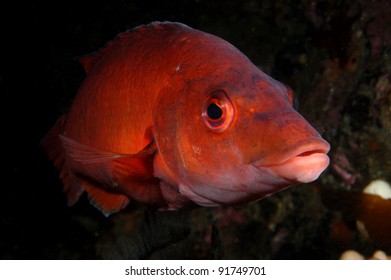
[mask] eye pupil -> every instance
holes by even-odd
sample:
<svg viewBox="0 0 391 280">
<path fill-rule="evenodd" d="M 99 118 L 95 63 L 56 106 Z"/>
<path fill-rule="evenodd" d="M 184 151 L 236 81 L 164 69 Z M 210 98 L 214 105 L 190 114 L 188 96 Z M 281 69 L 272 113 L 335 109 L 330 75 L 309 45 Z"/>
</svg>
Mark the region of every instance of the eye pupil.
<svg viewBox="0 0 391 280">
<path fill-rule="evenodd" d="M 223 114 L 223 112 L 222 110 L 217 104 L 213 103 L 209 105 L 207 109 L 207 114 L 209 118 L 213 120 L 217 120 L 221 118 Z"/>
<path fill-rule="evenodd" d="M 205 101 L 203 105 L 201 113 L 203 121 L 207 128 L 211 131 L 215 133 L 222 133 L 226 131 L 230 126 L 234 118 L 234 109 L 232 104 L 230 100 L 226 94 L 224 90 L 216 90 L 209 95 Z"/>
</svg>

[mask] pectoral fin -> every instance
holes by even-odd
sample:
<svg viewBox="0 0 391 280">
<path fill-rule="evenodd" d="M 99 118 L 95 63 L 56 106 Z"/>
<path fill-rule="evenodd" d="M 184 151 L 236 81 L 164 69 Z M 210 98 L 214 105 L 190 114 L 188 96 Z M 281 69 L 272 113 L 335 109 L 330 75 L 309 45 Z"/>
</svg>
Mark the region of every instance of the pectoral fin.
<svg viewBox="0 0 391 280">
<path fill-rule="evenodd" d="M 129 202 L 129 198 L 123 194 L 131 192 L 130 188 L 132 181 L 137 182 L 153 179 L 153 161 L 155 150 L 154 142 L 150 142 L 146 147 L 136 154 L 122 154 L 104 151 L 96 148 L 85 145 L 67 137 L 60 135 L 61 142 L 65 152 L 69 168 L 76 174 L 84 180 L 82 185 L 87 192 L 91 201 L 95 205 L 107 215 L 111 213 L 116 212 L 125 207 Z M 135 187 L 140 185 L 138 182 Z"/>
<path fill-rule="evenodd" d="M 142 180 L 153 178 L 153 159 L 155 148 L 152 142 L 149 144 L 142 150 L 136 154 L 121 154 L 103 151 L 80 143 L 74 140 L 61 135 L 60 136 L 61 140 L 67 157 L 75 163 L 72 168 L 75 172 L 99 182 L 113 186 L 114 188 L 117 180 L 124 177 Z"/>
<path fill-rule="evenodd" d="M 90 200 L 93 205 L 103 213 L 106 217 L 124 208 L 129 204 L 130 200 L 126 195 L 108 192 L 86 181 L 83 181 L 82 185 L 88 194 Z"/>
</svg>

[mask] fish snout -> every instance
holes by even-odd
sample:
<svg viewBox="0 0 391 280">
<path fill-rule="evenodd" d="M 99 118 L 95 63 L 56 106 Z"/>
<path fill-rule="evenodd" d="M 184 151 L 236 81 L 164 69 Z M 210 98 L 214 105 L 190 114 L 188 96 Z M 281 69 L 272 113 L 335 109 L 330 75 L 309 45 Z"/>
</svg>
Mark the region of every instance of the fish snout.
<svg viewBox="0 0 391 280">
<path fill-rule="evenodd" d="M 327 154 L 330 149 L 330 144 L 320 137 L 315 137 L 296 144 L 288 151 L 286 151 L 284 158 L 278 162 L 273 164 L 263 165 L 261 161 L 253 163 L 253 165 L 258 168 L 267 168 L 275 175 L 294 184 L 301 183 L 308 183 L 317 179 L 322 172 L 326 169 L 329 164 L 329 158 Z"/>
</svg>

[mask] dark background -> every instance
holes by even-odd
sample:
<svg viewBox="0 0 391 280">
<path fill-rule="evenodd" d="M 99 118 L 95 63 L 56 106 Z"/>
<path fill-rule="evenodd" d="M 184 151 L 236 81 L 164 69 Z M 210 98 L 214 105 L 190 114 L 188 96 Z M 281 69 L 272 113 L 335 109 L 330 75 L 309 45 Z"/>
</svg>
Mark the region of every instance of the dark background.
<svg viewBox="0 0 391 280">
<path fill-rule="evenodd" d="M 390 249 L 382 242 L 363 241 L 355 227 L 355 208 L 341 209 L 338 202 L 319 191 L 319 188 L 343 193 L 360 190 L 377 175 L 381 165 L 383 172 L 380 177 L 390 180 L 389 145 L 386 140 L 389 135 L 390 124 L 386 122 L 383 107 L 388 106 L 389 82 L 379 98 L 378 82 L 383 79 L 389 80 L 389 63 L 385 57 L 391 44 L 389 32 L 389 3 L 385 1 L 285 1 L 211 1 L 207 0 L 187 1 L 123 1 L 96 1 L 16 2 L 1 5 L 1 59 L 0 66 L 2 179 L 0 197 L 0 259 L 80 259 L 105 257 L 104 251 L 121 236 L 126 236 L 126 223 L 137 224 L 135 228 L 143 232 L 127 243 L 162 237 L 144 234 L 148 229 L 140 225 L 146 220 L 155 224 L 151 228 L 176 233 L 161 244 L 154 243 L 138 255 L 111 253 L 113 257 L 164 258 L 337 258 L 344 249 L 352 246 L 369 254 L 375 249 Z M 40 148 L 39 142 L 60 115 L 66 112 L 84 76 L 83 68 L 76 62 L 75 57 L 97 50 L 117 34 L 140 24 L 163 20 L 178 21 L 224 38 L 236 46 L 267 73 L 292 87 L 297 93 L 301 105 L 299 110 L 310 119 L 332 144 L 332 160 L 343 154 L 349 158 L 352 166 L 343 168 L 358 178 L 354 183 L 348 182 L 337 172 L 329 170 L 319 182 L 279 194 L 274 198 L 230 210 L 201 210 L 174 217 L 185 226 L 173 229 L 157 223 L 155 215 L 161 215 L 164 222 L 164 214 L 154 214 L 140 205 L 112 218 L 106 218 L 90 205 L 85 197 L 73 207 L 67 208 L 57 173 Z M 342 241 L 332 236 L 333 222 L 342 222 L 347 233 Z M 161 254 L 154 252 L 168 246 L 172 252 Z M 352 141 L 360 147 L 360 153 L 352 149 Z M 205 239 L 205 249 L 195 246 Z M 230 250 L 223 248 L 228 244 L 234 244 Z M 331 198 L 333 207 L 327 205 Z M 379 164 L 367 163 L 374 160 Z"/>
</svg>

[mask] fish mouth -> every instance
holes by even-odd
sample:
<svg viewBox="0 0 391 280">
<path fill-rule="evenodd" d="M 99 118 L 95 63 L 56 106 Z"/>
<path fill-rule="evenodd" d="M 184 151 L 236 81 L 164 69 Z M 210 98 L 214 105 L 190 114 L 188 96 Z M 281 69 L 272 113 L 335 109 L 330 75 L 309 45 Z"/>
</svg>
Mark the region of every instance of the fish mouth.
<svg viewBox="0 0 391 280">
<path fill-rule="evenodd" d="M 330 145 L 321 138 L 317 138 L 298 143 L 288 152 L 286 152 L 284 157 L 276 163 L 263 165 L 261 160 L 254 163 L 254 166 L 259 169 L 268 169 L 277 176 L 282 178 L 294 184 L 301 183 L 308 183 L 316 180 L 319 176 L 328 166 L 330 160 L 327 154 L 330 149 Z"/>
</svg>

